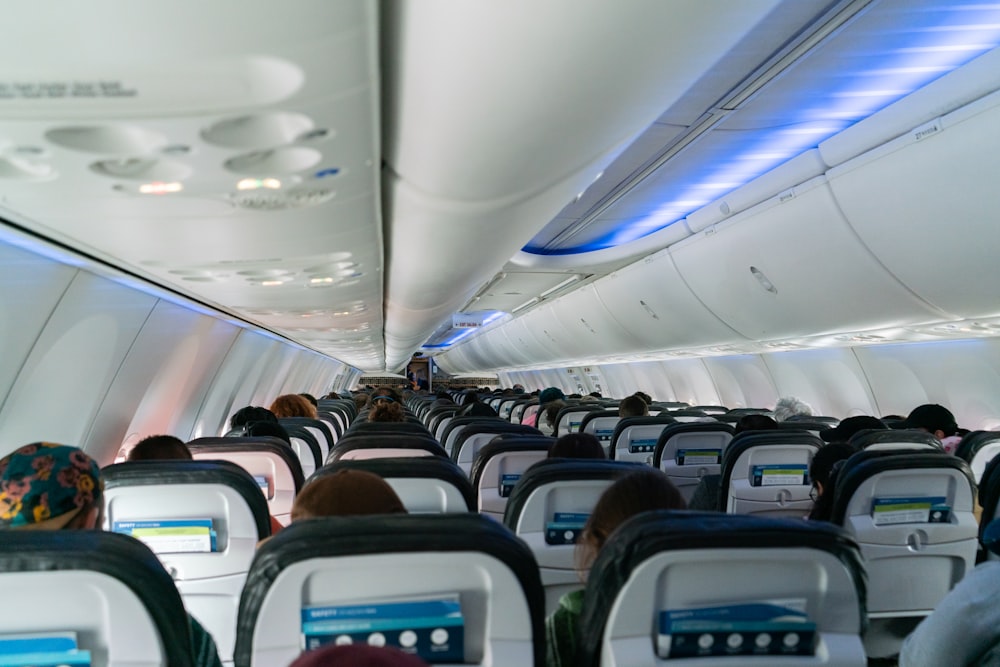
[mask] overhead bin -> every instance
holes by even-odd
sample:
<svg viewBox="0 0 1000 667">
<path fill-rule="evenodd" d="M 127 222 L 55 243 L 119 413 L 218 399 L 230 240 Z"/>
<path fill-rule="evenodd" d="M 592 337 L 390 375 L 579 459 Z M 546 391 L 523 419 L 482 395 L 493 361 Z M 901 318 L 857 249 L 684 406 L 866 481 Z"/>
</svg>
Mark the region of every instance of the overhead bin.
<svg viewBox="0 0 1000 667">
<path fill-rule="evenodd" d="M 824 177 L 818 177 L 670 248 L 669 252 L 683 279 L 702 303 L 741 335 L 752 340 L 769 340 L 862 329 L 898 326 L 936 320 L 943 316 L 914 296 L 880 265 L 860 242 L 840 212 Z M 889 212 L 870 198 L 866 205 L 884 215 Z"/>
<path fill-rule="evenodd" d="M 638 345 L 631 350 L 659 350 L 744 341 L 742 337 L 704 307 L 682 279 L 668 253 L 660 252 L 635 263 L 594 283 L 595 290 L 605 307 L 620 325 L 628 329 Z"/>
<path fill-rule="evenodd" d="M 997 223 L 1000 200 L 996 177 L 1000 170 L 1000 92 L 989 96 L 912 131 L 829 172 L 829 184 L 838 205 L 857 234 L 888 270 L 921 298 L 957 317 L 973 317 L 1000 313 L 1000 304 L 992 287 L 1000 283 L 1000 264 L 995 253 L 1000 244 L 1000 227 Z M 869 303 L 894 303 L 872 294 Z"/>
</svg>

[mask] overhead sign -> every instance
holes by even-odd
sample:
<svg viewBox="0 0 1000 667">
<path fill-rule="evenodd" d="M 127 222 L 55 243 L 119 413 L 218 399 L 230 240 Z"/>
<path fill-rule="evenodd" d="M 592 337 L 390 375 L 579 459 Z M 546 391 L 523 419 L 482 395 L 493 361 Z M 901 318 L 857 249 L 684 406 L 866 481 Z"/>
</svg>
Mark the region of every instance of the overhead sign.
<svg viewBox="0 0 1000 667">
<path fill-rule="evenodd" d="M 481 313 L 455 313 L 452 317 L 452 327 L 458 329 L 465 329 L 478 328 L 483 326 L 485 317 L 492 313 L 487 312 Z"/>
</svg>

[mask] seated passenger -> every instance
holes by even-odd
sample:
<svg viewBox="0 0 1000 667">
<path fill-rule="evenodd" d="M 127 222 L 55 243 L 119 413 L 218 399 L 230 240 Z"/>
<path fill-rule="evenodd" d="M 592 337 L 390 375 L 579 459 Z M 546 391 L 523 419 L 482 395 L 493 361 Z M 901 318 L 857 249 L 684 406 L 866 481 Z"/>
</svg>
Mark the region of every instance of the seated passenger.
<svg viewBox="0 0 1000 667">
<path fill-rule="evenodd" d="M 371 406 L 371 398 L 369 394 L 361 392 L 363 393 L 355 393 L 352 399 L 354 401 L 356 412 L 360 413 Z"/>
<path fill-rule="evenodd" d="M 905 428 L 919 430 L 929 433 L 938 439 L 947 453 L 954 454 L 956 449 L 962 438 L 954 416 L 947 408 L 937 404 L 924 404 L 913 409 L 903 423 Z"/>
<path fill-rule="evenodd" d="M 863 430 L 884 430 L 888 428 L 883 421 L 873 416 L 855 416 L 846 418 L 839 423 L 836 427 L 820 431 L 819 435 L 822 440 L 829 443 L 849 441 L 851 437 Z"/>
<path fill-rule="evenodd" d="M 329 645 L 304 653 L 288 667 L 429 667 L 426 662 L 414 655 L 407 654 L 397 649 L 389 647 L 379 647 L 357 644 L 359 645 Z"/>
<path fill-rule="evenodd" d="M 478 394 L 474 392 L 469 392 L 463 397 L 462 407 L 458 412 L 456 416 L 490 416 L 495 417 L 499 415 L 492 407 L 480 401 Z"/>
<path fill-rule="evenodd" d="M 996 604 L 1000 596 L 1000 561 L 990 560 L 977 565 L 941 600 L 930 615 L 926 617 L 904 641 L 899 657 L 898 667 L 940 667 L 993 666 L 1000 665 L 1000 605 Z M 1000 520 L 995 520 L 986 527 L 983 538 L 984 545 L 994 553 L 1000 553 L 1000 541 L 996 537 L 1000 531 Z"/>
<path fill-rule="evenodd" d="M 844 442 L 826 444 L 814 454 L 809 467 L 809 475 L 813 485 L 810 494 L 814 504 L 808 518 L 812 520 L 829 521 L 831 516 L 837 473 L 844 462 L 857 451 L 854 447 Z"/>
<path fill-rule="evenodd" d="M 607 488 L 596 503 L 580 537 L 576 549 L 577 568 L 584 582 L 591 565 L 614 530 L 626 520 L 641 512 L 665 509 L 685 509 L 685 500 L 664 473 L 654 468 L 630 473 L 620 478 Z M 545 621 L 546 643 L 546 667 L 576 666 L 576 652 L 578 641 L 578 626 L 584 602 L 584 589 L 564 594 L 559 602 L 559 608 Z"/>
<path fill-rule="evenodd" d="M 647 406 L 651 405 L 652 401 L 652 397 L 648 393 L 641 391 L 637 391 L 632 395 L 638 397 L 644 401 L 647 405 Z"/>
<path fill-rule="evenodd" d="M 635 395 L 632 395 L 622 400 L 619 405 L 619 418 L 649 416 L 648 404 L 641 398 Z"/>
<path fill-rule="evenodd" d="M 551 435 L 554 431 L 554 415 L 551 420 L 546 418 L 549 409 L 554 404 L 558 404 L 559 408 L 554 411 L 558 414 L 558 410 L 565 406 L 565 395 L 561 390 L 555 387 L 549 387 L 539 392 L 539 411 L 527 419 L 524 423 L 537 428 L 545 435 Z"/>
<path fill-rule="evenodd" d="M 319 477 L 307 484 L 295 498 L 291 511 L 291 518 L 293 522 L 304 519 L 331 516 L 350 516 L 407 513 L 401 500 L 389 484 L 379 476 L 365 471 L 347 469 Z"/>
<path fill-rule="evenodd" d="M 402 405 L 385 396 L 380 396 L 375 399 L 374 404 L 369 413 L 367 418 L 369 422 L 393 422 L 400 423 L 406 421 L 406 416 Z"/>
<path fill-rule="evenodd" d="M 168 435 L 153 435 L 141 440 L 128 452 L 127 461 L 164 460 L 192 460 L 192 456 L 185 443 L 178 438 Z"/>
<path fill-rule="evenodd" d="M 548 450 L 547 458 L 606 459 L 604 449 L 599 440 L 593 435 L 589 433 L 571 433 L 562 436 L 554 442 Z"/>
<path fill-rule="evenodd" d="M 254 422 L 270 422 L 277 423 L 277 418 L 273 412 L 263 407 L 247 406 L 236 411 L 230 418 L 230 429 L 234 430 Z"/>
<path fill-rule="evenodd" d="M 773 412 L 775 421 L 786 421 L 792 417 L 801 416 L 812 416 L 812 411 L 810 406 L 797 398 L 791 396 L 778 398 Z"/>
<path fill-rule="evenodd" d="M 778 428 L 777 422 L 772 418 L 766 415 L 757 413 L 753 413 L 742 416 L 737 422 L 734 428 L 734 436 L 746 431 L 761 430 L 773 430 Z"/>
<path fill-rule="evenodd" d="M 301 417 L 315 419 L 317 418 L 317 410 L 308 400 L 297 394 L 285 394 L 276 398 L 269 408 L 274 415 L 279 418 Z"/>
<path fill-rule="evenodd" d="M 312 395 L 308 393 L 300 393 L 298 395 L 306 399 L 314 408 L 318 408 L 318 400 Z"/>
<path fill-rule="evenodd" d="M 98 464 L 79 448 L 49 443 L 35 443 L 21 447 L 0 460 L 0 529 L 27 530 L 99 530 L 103 508 L 102 498 L 103 485 Z M 194 618 L 189 615 L 193 653 L 196 667 L 222 667 L 214 640 Z"/>
</svg>

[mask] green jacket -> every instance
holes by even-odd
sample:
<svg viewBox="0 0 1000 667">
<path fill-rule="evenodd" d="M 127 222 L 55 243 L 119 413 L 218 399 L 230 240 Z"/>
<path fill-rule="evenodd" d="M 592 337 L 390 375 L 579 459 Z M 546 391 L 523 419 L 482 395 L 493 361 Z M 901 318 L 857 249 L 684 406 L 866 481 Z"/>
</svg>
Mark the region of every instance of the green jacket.
<svg viewBox="0 0 1000 667">
<path fill-rule="evenodd" d="M 572 667 L 577 664 L 576 659 L 577 645 L 579 637 L 579 621 L 582 611 L 584 590 L 580 589 L 563 595 L 560 599 L 558 609 L 546 619 L 545 625 L 546 643 L 546 667 Z"/>
</svg>

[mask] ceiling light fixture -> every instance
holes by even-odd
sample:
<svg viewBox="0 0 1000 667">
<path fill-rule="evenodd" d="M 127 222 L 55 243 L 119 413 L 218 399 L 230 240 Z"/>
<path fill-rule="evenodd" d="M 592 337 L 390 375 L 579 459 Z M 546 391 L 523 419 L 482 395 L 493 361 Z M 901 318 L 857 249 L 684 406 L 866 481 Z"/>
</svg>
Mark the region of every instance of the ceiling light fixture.
<svg viewBox="0 0 1000 667">
<path fill-rule="evenodd" d="M 138 190 L 142 194 L 150 194 L 159 195 L 180 192 L 183 188 L 183 184 L 179 182 L 153 182 L 140 185 Z"/>
</svg>

